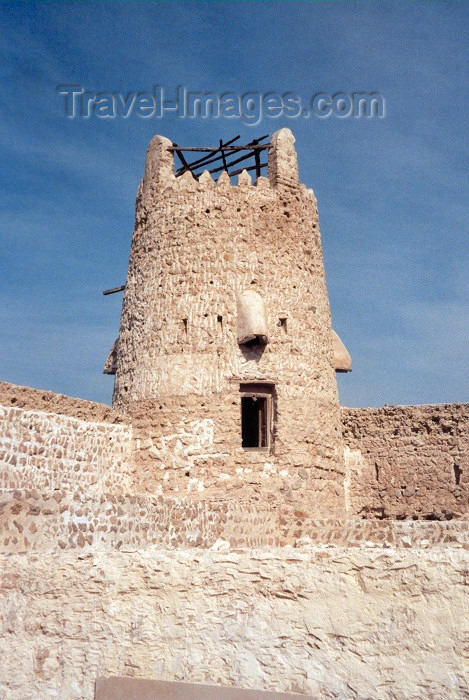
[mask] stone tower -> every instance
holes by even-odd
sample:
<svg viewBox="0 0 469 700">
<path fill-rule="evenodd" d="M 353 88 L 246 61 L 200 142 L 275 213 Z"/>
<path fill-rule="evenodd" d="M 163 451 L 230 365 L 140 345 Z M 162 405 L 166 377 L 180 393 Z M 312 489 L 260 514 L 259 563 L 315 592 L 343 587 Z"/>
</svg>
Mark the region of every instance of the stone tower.
<svg viewBox="0 0 469 700">
<path fill-rule="evenodd" d="M 116 352 L 114 407 L 131 414 L 137 437 L 136 480 L 141 490 L 197 498 L 216 498 L 290 505 L 307 515 L 334 516 L 343 512 L 343 454 L 333 352 L 333 338 L 322 256 L 316 201 L 313 192 L 299 183 L 294 137 L 287 128 L 273 134 L 268 156 L 268 177 L 259 177 L 254 184 L 245 170 L 233 186 L 226 172 L 215 183 L 207 171 L 197 180 L 188 172 L 176 178 L 170 140 L 156 135 L 148 147 L 145 175 L 138 192 L 135 224 Z"/>
</svg>

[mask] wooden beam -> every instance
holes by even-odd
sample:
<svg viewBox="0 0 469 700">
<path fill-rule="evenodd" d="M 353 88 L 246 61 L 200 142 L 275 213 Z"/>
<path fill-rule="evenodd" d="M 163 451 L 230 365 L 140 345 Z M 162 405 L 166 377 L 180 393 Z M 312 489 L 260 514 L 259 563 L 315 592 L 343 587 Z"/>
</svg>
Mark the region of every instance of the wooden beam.
<svg viewBox="0 0 469 700">
<path fill-rule="evenodd" d="M 103 295 L 107 295 L 119 292 L 125 290 L 125 285 L 124 285 L 106 290 L 103 291 Z"/>
<path fill-rule="evenodd" d="M 178 149 L 177 144 L 173 143 L 173 147 L 177 147 L 176 153 L 180 160 L 182 164 L 183 168 L 179 170 L 182 170 L 181 174 L 188 170 L 192 170 L 190 165 L 186 160 L 181 151 Z"/>
<path fill-rule="evenodd" d="M 226 157 L 223 148 L 223 143 L 221 139 L 220 140 L 220 145 L 221 155 L 223 164 L 223 168 L 226 172 L 227 170 Z"/>
<path fill-rule="evenodd" d="M 257 150 L 265 150 L 270 147 L 270 143 L 266 144 L 249 145 L 237 146 L 226 146 L 210 148 L 206 147 L 168 147 L 167 151 L 201 152 L 215 153 L 221 151 L 226 151 Z"/>
<path fill-rule="evenodd" d="M 254 153 L 256 172 L 256 177 L 260 177 L 261 173 L 260 154 L 258 150 L 255 150 Z"/>
<path fill-rule="evenodd" d="M 191 165 L 192 166 L 202 165 L 203 161 L 204 162 L 212 156 L 208 155 L 207 156 L 203 156 L 202 158 L 192 162 Z M 226 147 L 230 145 L 235 141 L 240 138 L 240 135 L 237 135 L 237 136 L 228 141 L 223 145 Z M 219 151 L 219 149 L 214 149 L 215 153 Z M 167 149 L 170 150 L 172 149 Z"/>
<path fill-rule="evenodd" d="M 246 154 L 227 163 L 228 168 L 245 160 L 249 159 L 253 157 L 253 152 L 250 152 Z M 223 167 L 218 167 L 220 168 L 216 168 L 209 171 L 211 173 L 218 172 L 219 170 L 223 170 Z"/>
<path fill-rule="evenodd" d="M 190 163 L 191 170 L 193 169 L 198 170 L 208 165 L 221 159 L 221 154 L 218 148 L 216 151 L 213 151 L 207 155 Z M 179 168 L 176 172 L 177 178 L 185 172 L 184 168 Z M 225 144 L 225 147 L 241 137 L 239 135 Z"/>
<path fill-rule="evenodd" d="M 180 147 L 175 143 L 167 150 L 177 153 L 179 159 L 182 165 L 176 171 L 176 176 L 179 177 L 189 170 L 196 180 L 200 176 L 202 171 L 209 165 L 215 163 L 221 163 L 223 164 L 208 171 L 212 174 L 225 170 L 229 173 L 231 167 L 238 163 L 253 157 L 256 167 L 248 170 L 255 170 L 258 178 L 261 173 L 261 168 L 266 166 L 260 163 L 260 151 L 269 149 L 271 144 L 267 142 L 263 144 L 259 142 L 269 137 L 268 134 L 257 139 L 253 139 L 250 143 L 242 145 L 232 145 L 234 141 L 240 139 L 239 135 L 230 140 L 225 143 L 220 139 L 218 147 Z M 183 155 L 183 152 L 203 152 L 207 154 L 201 158 L 189 163 Z M 245 151 L 242 156 L 230 161 L 227 160 L 227 155 Z"/>
</svg>

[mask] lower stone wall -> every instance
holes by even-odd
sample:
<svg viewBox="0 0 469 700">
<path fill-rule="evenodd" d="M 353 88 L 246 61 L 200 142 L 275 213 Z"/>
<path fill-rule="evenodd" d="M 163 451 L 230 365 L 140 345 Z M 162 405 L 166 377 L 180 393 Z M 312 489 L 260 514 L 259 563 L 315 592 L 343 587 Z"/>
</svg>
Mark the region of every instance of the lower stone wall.
<svg viewBox="0 0 469 700">
<path fill-rule="evenodd" d="M 468 406 L 343 409 L 347 464 L 346 491 L 349 519 L 317 519 L 314 509 L 300 507 L 285 493 L 281 505 L 274 499 L 241 499 L 218 490 L 222 498 L 201 498 L 181 487 L 181 498 L 146 493 L 132 494 L 136 483 L 131 428 L 107 407 L 3 385 L 0 430 L 0 700 L 92 700 L 95 679 L 100 676 L 131 676 L 307 693 L 320 700 L 469 700 L 469 632 L 467 623 L 469 570 L 469 521 L 456 520 L 467 510 L 468 465 L 467 460 Z M 255 478 L 234 468 L 232 481 L 247 479 Z M 437 518 L 442 521 L 405 521 L 406 517 Z M 135 449 L 151 450 L 140 443 Z"/>
<path fill-rule="evenodd" d="M 298 511 L 261 504 L 222 500 L 213 502 L 151 497 L 106 494 L 94 499 L 76 495 L 40 493 L 36 491 L 3 491 L 0 495 L 0 553 L 60 553 L 64 550 L 91 551 L 127 551 L 181 548 L 218 548 L 302 546 L 306 544 L 332 544 L 345 547 L 378 546 L 385 548 L 451 546 L 469 548 L 469 521 L 429 522 L 415 522 L 380 520 L 358 520 L 316 519 Z"/>
<path fill-rule="evenodd" d="M 422 406 L 388 406 L 378 409 L 342 409 L 343 438 L 345 445 L 345 490 L 339 483 L 343 478 L 330 465 L 331 454 L 328 445 L 314 453 L 314 465 L 307 469 L 286 450 L 280 461 L 278 455 L 244 451 L 239 447 L 230 451 L 213 437 L 223 430 L 223 414 L 210 404 L 202 408 L 199 420 L 192 423 L 189 432 L 177 422 L 177 412 L 163 404 L 144 402 L 134 407 L 132 422 L 107 406 L 0 382 L 0 490 L 36 490 L 45 498 L 63 499 L 94 500 L 106 494 L 126 495 L 137 494 L 146 499 L 161 495 L 166 498 L 213 502 L 221 500 L 244 503 L 262 510 L 294 513 L 300 524 L 306 518 L 343 517 L 344 490 L 347 517 L 398 519 L 460 519 L 469 517 L 469 404 Z M 218 433 L 210 416 L 218 416 Z"/>
<path fill-rule="evenodd" d="M 0 618 L 2 622 L 0 653 L 0 697 L 4 700 L 92 700 L 95 678 L 105 675 L 131 676 L 309 693 L 319 700 L 461 700 L 469 695 L 469 639 L 467 623 L 469 566 L 467 551 L 452 547 L 417 549 L 347 548 L 324 546 L 242 551 L 196 550 L 122 553 L 78 552 L 5 556 L 0 559 Z"/>
<path fill-rule="evenodd" d="M 46 490 L 50 494 L 84 494 L 88 496 L 106 493 L 127 493 L 131 485 L 131 426 L 87 421 L 47 412 L 27 410 L 21 408 L 0 406 L 0 492 L 6 489 L 31 489 Z"/>
<path fill-rule="evenodd" d="M 346 503 L 348 515 L 363 517 L 445 519 L 469 517 L 469 404 L 446 404 L 448 405 L 388 406 L 377 409 L 341 409 L 346 462 Z"/>
<path fill-rule="evenodd" d="M 68 416 L 86 421 L 113 423 L 129 423 L 128 417 L 114 410 L 110 406 L 64 395 L 17 385 L 5 382 L 0 382 L 0 406 L 45 412 Z"/>
</svg>

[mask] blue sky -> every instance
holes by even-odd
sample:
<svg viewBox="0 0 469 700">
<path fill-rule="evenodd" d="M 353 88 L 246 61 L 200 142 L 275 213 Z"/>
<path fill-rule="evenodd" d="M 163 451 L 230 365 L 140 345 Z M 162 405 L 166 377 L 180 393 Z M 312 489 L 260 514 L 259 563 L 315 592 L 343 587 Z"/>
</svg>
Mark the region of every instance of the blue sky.
<svg viewBox="0 0 469 700">
<path fill-rule="evenodd" d="M 2 290 L 0 313 L 0 380 L 110 403 L 114 378 L 102 375 L 102 366 L 118 331 L 122 294 L 102 297 L 102 290 L 124 284 L 133 225 L 135 193 L 143 171 L 146 146 L 156 132 L 183 145 L 211 145 L 240 133 L 243 142 L 288 125 L 296 136 L 301 180 L 314 190 L 318 199 L 325 265 L 334 327 L 352 354 L 354 372 L 338 377 L 341 404 L 353 406 L 469 401 L 469 282 L 467 140 L 469 4 L 461 2 L 365 2 L 0 2 L 1 46 L 0 136 L 2 145 L 0 278 Z M 119 93 L 146 92 L 163 85 L 169 100 L 179 84 L 194 92 L 299 94 L 305 106 L 316 93 L 380 92 L 386 100 L 385 118 L 265 118 L 256 127 L 226 118 L 183 118 L 166 112 L 162 118 L 67 118 L 58 86 L 73 84 L 92 92 Z"/>
</svg>

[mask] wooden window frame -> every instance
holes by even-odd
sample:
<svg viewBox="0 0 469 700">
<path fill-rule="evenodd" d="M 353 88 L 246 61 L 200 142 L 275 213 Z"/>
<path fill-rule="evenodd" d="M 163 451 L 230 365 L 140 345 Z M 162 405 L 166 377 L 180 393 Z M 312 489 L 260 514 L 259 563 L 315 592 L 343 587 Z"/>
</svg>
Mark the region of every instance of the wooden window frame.
<svg viewBox="0 0 469 700">
<path fill-rule="evenodd" d="M 241 409 L 241 434 L 242 432 L 243 415 L 242 398 L 255 398 L 263 399 L 265 403 L 263 410 L 259 411 L 258 442 L 262 443 L 262 436 L 264 432 L 262 429 L 262 414 L 265 414 L 265 445 L 251 446 L 246 446 L 242 445 L 244 451 L 271 453 L 273 446 L 274 408 L 274 397 L 275 385 L 272 383 L 251 382 L 253 383 L 244 383 L 240 384 Z"/>
</svg>

